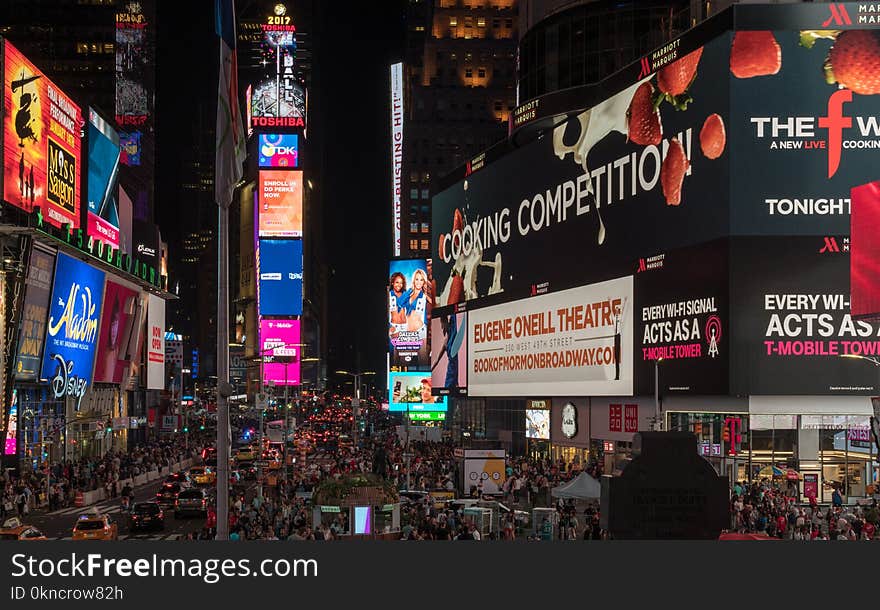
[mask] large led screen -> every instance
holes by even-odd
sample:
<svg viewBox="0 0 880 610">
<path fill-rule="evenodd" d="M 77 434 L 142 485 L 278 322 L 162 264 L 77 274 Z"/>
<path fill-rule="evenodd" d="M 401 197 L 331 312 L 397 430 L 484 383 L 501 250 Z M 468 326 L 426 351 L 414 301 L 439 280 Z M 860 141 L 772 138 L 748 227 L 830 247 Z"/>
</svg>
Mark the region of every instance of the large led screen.
<svg viewBox="0 0 880 610">
<path fill-rule="evenodd" d="M 260 168 L 295 168 L 299 166 L 299 149 L 298 145 L 299 137 L 295 134 L 262 134 L 258 136 L 259 159 L 258 164 Z"/>
<path fill-rule="evenodd" d="M 427 370 L 430 365 L 430 349 L 428 343 L 428 325 L 433 298 L 428 273 L 428 265 L 425 259 L 391 260 L 386 292 L 388 300 L 387 316 L 390 362 L 391 367 L 403 367 L 409 370 Z"/>
<path fill-rule="evenodd" d="M 264 358 L 262 374 L 264 382 L 267 386 L 271 382 L 277 385 L 298 385 L 300 381 L 301 355 L 301 328 L 299 320 L 270 320 L 262 319 L 260 323 L 260 348 Z M 278 357 L 291 360 L 283 363 Z"/>
<path fill-rule="evenodd" d="M 33 247 L 28 267 L 24 303 L 19 334 L 18 347 L 14 375 L 17 380 L 36 381 L 39 377 L 43 350 L 50 297 L 52 291 L 55 256 Z"/>
<path fill-rule="evenodd" d="M 525 412 L 526 438 L 538 440 L 550 440 L 550 417 L 551 411 L 548 409 L 527 409 Z"/>
<path fill-rule="evenodd" d="M 282 240 L 260 239 L 258 259 L 259 286 L 259 315 L 264 316 L 298 316 L 302 314 L 303 260 L 301 240 Z"/>
<path fill-rule="evenodd" d="M 6 201 L 29 212 L 35 207 L 40 207 L 45 221 L 56 226 L 66 223 L 75 228 L 80 227 L 80 173 L 82 169 L 82 148 L 80 132 L 84 124 L 81 109 L 8 41 L 4 41 L 3 146 L 4 151 L 3 196 Z"/>
<path fill-rule="evenodd" d="M 631 395 L 633 390 L 633 343 L 634 339 L 633 304 L 633 276 L 629 276 L 468 312 L 468 396 L 578 396 Z"/>
<path fill-rule="evenodd" d="M 120 223 L 117 200 L 118 189 L 117 185 L 121 151 L 119 137 L 115 130 L 90 107 L 89 114 L 88 164 L 88 180 L 87 193 L 88 197 L 87 234 L 116 248 L 120 247 Z"/>
<path fill-rule="evenodd" d="M 431 320 L 431 366 L 432 388 L 433 392 L 439 395 L 467 395 L 467 313 L 449 313 L 438 316 Z"/>
<path fill-rule="evenodd" d="M 389 399 L 389 411 L 405 412 L 410 411 L 447 411 L 447 399 L 443 396 L 436 396 L 432 395 L 431 378 L 429 373 L 415 372 L 398 372 L 390 371 L 388 377 Z"/>
<path fill-rule="evenodd" d="M 55 398 L 72 397 L 78 410 L 80 402 L 91 382 L 97 343 L 104 289 L 105 273 L 75 258 L 59 253 L 56 262 L 53 290 L 50 305 L 42 367 L 42 377 L 48 380 L 50 391 Z"/>
<path fill-rule="evenodd" d="M 107 279 L 104 297 L 104 311 L 102 315 L 94 376 L 95 382 L 120 383 L 129 365 L 127 353 L 133 334 L 137 333 L 139 291 L 112 280 Z"/>
<path fill-rule="evenodd" d="M 259 237 L 301 237 L 303 229 L 302 217 L 303 199 L 302 171 L 295 170 L 281 171 L 259 171 L 258 202 L 258 223 Z"/>
</svg>

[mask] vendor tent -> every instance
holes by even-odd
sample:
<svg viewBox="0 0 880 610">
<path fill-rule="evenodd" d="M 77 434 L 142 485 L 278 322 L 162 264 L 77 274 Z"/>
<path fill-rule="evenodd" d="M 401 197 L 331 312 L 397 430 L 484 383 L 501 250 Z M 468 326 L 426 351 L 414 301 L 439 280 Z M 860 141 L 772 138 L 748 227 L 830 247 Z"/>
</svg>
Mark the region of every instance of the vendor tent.
<svg viewBox="0 0 880 610">
<path fill-rule="evenodd" d="M 578 477 L 562 485 L 555 487 L 551 490 L 552 497 L 567 499 L 580 499 L 584 500 L 600 498 L 601 483 L 583 471 Z"/>
</svg>

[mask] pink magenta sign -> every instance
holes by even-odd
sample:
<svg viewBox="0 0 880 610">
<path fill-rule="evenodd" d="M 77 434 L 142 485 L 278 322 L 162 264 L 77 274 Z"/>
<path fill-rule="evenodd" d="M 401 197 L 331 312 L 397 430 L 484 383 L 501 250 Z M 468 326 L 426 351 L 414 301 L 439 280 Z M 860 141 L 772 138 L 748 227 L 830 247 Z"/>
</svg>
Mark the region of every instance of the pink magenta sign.
<svg viewBox="0 0 880 610">
<path fill-rule="evenodd" d="M 301 337 L 299 320 L 273 320 L 261 319 L 260 326 L 260 344 L 265 360 L 263 367 L 263 378 L 265 383 L 273 382 L 277 385 L 298 385 L 300 381 Z M 271 362 L 273 356 L 292 356 L 287 364 L 280 362 Z"/>
</svg>

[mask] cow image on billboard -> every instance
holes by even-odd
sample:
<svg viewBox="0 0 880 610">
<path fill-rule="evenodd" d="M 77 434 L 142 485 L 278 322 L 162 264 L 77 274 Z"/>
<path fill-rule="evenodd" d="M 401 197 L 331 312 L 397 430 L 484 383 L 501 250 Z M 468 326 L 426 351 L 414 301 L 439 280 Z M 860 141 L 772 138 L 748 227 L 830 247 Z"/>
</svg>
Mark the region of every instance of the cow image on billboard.
<svg viewBox="0 0 880 610">
<path fill-rule="evenodd" d="M 468 396 L 592 396 L 633 394 L 633 275 L 616 279 L 485 308 L 468 311 Z"/>
<path fill-rule="evenodd" d="M 388 283 L 386 290 L 388 301 L 387 320 L 388 326 L 390 362 L 392 367 L 405 367 L 410 370 L 427 370 L 430 365 L 430 351 L 428 343 L 428 323 L 432 306 L 432 293 L 428 273 L 428 265 L 426 259 L 395 259 L 390 262 Z"/>
<path fill-rule="evenodd" d="M 258 229 L 260 237 L 302 237 L 303 231 L 303 186 L 302 182 L 303 172 L 298 170 L 278 171 L 271 171 L 261 170 L 259 174 L 258 197 Z"/>
<path fill-rule="evenodd" d="M 8 202 L 30 213 L 36 206 L 40 208 L 45 221 L 57 227 L 67 224 L 72 228 L 80 228 L 80 174 L 82 166 L 82 146 L 80 133 L 84 125 L 81 109 L 8 41 L 4 40 L 3 144 L 3 197 Z"/>
<path fill-rule="evenodd" d="M 432 391 L 438 395 L 467 395 L 467 313 L 458 313 L 450 312 L 431 319 L 431 363 Z"/>
</svg>

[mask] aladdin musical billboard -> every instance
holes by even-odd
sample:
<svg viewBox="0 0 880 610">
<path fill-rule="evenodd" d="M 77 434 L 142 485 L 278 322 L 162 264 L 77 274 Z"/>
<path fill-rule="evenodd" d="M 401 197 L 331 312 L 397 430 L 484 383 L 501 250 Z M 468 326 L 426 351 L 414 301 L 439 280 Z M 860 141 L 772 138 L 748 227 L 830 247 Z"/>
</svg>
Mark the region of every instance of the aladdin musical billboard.
<svg viewBox="0 0 880 610">
<path fill-rule="evenodd" d="M 103 300 L 105 273 L 64 253 L 58 253 L 56 262 L 53 292 L 50 305 L 42 367 L 42 377 L 48 380 L 50 391 L 55 398 L 73 397 L 78 411 L 80 401 L 91 383 Z"/>
<path fill-rule="evenodd" d="M 6 201 L 28 212 L 39 206 L 44 217 L 49 223 L 59 227 L 66 223 L 72 228 L 80 228 L 80 173 L 82 169 L 82 145 L 80 133 L 84 125 L 81 109 L 7 40 L 2 41 L 4 55 L 3 130 L 3 196 Z"/>
</svg>

